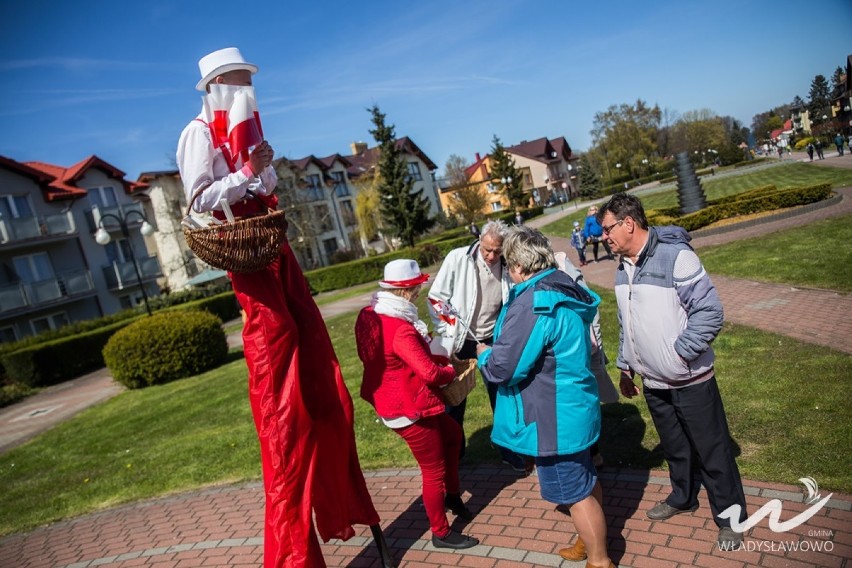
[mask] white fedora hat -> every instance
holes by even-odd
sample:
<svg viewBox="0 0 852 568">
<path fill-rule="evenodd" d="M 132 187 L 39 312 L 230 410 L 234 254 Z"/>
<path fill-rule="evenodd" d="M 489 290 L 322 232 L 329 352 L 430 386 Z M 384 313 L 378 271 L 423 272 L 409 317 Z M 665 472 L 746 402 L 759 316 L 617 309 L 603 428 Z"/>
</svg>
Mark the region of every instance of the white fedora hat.
<svg viewBox="0 0 852 568">
<path fill-rule="evenodd" d="M 238 48 L 234 47 L 230 47 L 215 51 L 201 58 L 198 63 L 199 68 L 202 79 L 196 84 L 196 89 L 200 91 L 205 91 L 207 85 L 211 80 L 220 75 L 227 72 L 237 70 L 245 70 L 249 71 L 253 74 L 257 72 L 258 68 L 256 65 L 246 62 Z"/>
<path fill-rule="evenodd" d="M 397 259 L 386 264 L 384 270 L 384 280 L 378 282 L 381 288 L 394 289 L 410 288 L 426 282 L 429 278 L 428 274 L 421 273 L 418 263 L 414 260 L 408 259 Z"/>
</svg>

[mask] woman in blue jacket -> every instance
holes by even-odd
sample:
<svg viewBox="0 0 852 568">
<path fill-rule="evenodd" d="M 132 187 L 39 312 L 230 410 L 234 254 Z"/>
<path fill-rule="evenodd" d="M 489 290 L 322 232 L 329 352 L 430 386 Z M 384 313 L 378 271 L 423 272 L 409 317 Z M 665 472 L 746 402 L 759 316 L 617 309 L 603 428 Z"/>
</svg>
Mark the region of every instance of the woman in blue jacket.
<svg viewBox="0 0 852 568">
<path fill-rule="evenodd" d="M 538 231 L 526 226 L 512 227 L 503 243 L 503 252 L 509 274 L 515 284 L 496 322 L 493 346 L 478 346 L 478 363 L 484 379 L 498 385 L 492 439 L 496 444 L 535 459 L 542 498 L 555 504 L 568 507 L 580 537 L 574 547 L 559 550 L 563 558 L 576 561 L 588 558 L 587 567 L 604 568 L 612 566 L 606 550 L 606 524 L 603 513 L 601 489 L 589 450 L 599 437 L 601 417 L 597 382 L 589 367 L 591 350 L 589 329 L 601 300 L 593 293 L 581 287 L 568 275 L 558 270 L 549 241 Z"/>
<path fill-rule="evenodd" d="M 587 216 L 584 222 L 583 235 L 587 242 L 592 242 L 594 261 L 598 262 L 598 254 L 599 244 L 603 244 L 605 250 L 607 254 L 607 259 L 614 259 L 612 252 L 606 240 L 602 238 L 603 233 L 603 229 L 596 216 L 598 208 L 593 205 L 588 208 Z"/>
</svg>

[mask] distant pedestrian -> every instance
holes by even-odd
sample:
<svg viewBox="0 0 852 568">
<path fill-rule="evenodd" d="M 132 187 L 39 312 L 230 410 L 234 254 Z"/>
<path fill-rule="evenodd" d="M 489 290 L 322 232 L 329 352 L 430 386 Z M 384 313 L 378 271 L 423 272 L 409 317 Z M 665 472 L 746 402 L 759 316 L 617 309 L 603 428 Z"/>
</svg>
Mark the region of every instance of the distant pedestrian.
<svg viewBox="0 0 852 568">
<path fill-rule="evenodd" d="M 844 138 L 841 133 L 838 132 L 835 137 L 834 140 L 839 156 L 844 156 Z"/>
<path fill-rule="evenodd" d="M 814 152 L 815 150 L 814 146 L 812 142 L 808 142 L 806 149 L 810 161 L 813 161 Z"/>
<path fill-rule="evenodd" d="M 577 251 L 581 267 L 587 265 L 585 257 L 586 239 L 583 234 L 579 221 L 573 221 L 573 230 L 571 236 L 571 244 Z"/>
<path fill-rule="evenodd" d="M 475 222 L 471 222 L 469 228 L 470 233 L 475 237 L 476 237 L 478 240 L 481 234 L 480 230 L 476 224 Z"/>
<path fill-rule="evenodd" d="M 515 217 L 515 225 L 523 225 L 523 217 L 520 211 L 517 211 Z"/>
<path fill-rule="evenodd" d="M 816 151 L 818 159 L 820 160 L 824 159 L 823 144 L 821 140 L 817 139 L 814 144 Z"/>
</svg>

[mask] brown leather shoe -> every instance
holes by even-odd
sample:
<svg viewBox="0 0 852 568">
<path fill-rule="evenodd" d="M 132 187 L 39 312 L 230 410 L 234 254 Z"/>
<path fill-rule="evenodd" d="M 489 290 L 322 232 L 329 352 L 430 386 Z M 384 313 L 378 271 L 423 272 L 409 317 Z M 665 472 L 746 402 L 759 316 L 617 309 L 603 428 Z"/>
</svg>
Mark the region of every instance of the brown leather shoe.
<svg viewBox="0 0 852 568">
<path fill-rule="evenodd" d="M 587 556 L 585 544 L 581 537 L 578 536 L 576 543 L 571 548 L 564 548 L 559 551 L 559 555 L 566 560 L 575 562 L 585 560 Z"/>
</svg>

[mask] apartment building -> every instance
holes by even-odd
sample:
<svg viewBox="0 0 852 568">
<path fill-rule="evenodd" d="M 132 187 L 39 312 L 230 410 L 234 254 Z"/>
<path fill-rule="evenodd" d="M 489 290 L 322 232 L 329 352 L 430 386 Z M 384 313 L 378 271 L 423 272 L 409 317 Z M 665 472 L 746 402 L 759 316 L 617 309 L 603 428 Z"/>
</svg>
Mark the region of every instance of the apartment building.
<svg viewBox="0 0 852 568">
<path fill-rule="evenodd" d="M 568 201 L 578 195 L 576 158 L 564 136 L 552 139 L 542 138 L 531 141 L 523 141 L 517 145 L 503 148 L 511 157 L 521 176 L 522 191 L 529 196 L 528 206 L 541 206 Z M 493 178 L 491 156 L 487 155 L 482 157 L 477 153 L 473 164 L 466 169 L 467 187 L 480 191 L 485 197 L 486 204 L 482 212 L 484 216 L 509 209 L 510 203 L 502 189 L 501 181 Z M 453 201 L 458 199 L 457 190 L 443 183 L 439 193 L 442 208 L 447 215 L 452 215 Z"/>
<path fill-rule="evenodd" d="M 160 293 L 157 280 L 162 274 L 157 256 L 149 254 L 144 234 L 154 230 L 143 210 L 144 185 L 124 180 L 125 173 L 94 155 L 70 167 L 37 162 L 20 162 L 0 156 L 0 305 L 0 342 L 14 341 L 77 321 L 91 319 L 144 304 L 146 297 Z"/>
</svg>

